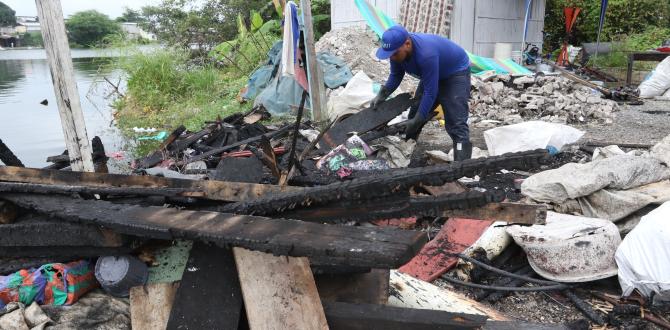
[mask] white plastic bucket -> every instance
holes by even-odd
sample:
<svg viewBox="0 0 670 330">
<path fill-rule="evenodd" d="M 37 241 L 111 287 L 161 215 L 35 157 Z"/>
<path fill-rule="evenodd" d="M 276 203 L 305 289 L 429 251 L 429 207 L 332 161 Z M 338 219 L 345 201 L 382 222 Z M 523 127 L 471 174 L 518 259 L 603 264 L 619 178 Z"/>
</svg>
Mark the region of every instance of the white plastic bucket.
<svg viewBox="0 0 670 330">
<path fill-rule="evenodd" d="M 520 51 L 512 51 L 511 53 L 511 57 L 514 62 L 518 64 L 521 64 L 522 60 L 522 52 Z"/>
<path fill-rule="evenodd" d="M 512 57 L 512 44 L 510 43 L 497 43 L 495 44 L 494 53 L 494 58 L 499 59 L 506 59 Z"/>
</svg>

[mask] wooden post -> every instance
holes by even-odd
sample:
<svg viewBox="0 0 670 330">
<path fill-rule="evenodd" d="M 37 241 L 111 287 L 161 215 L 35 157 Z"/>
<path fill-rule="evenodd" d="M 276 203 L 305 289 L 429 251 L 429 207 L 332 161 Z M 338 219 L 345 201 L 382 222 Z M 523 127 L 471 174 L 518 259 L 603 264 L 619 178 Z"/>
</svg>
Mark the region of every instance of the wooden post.
<svg viewBox="0 0 670 330">
<path fill-rule="evenodd" d="M 72 170 L 79 171 L 93 172 L 92 150 L 88 139 L 73 68 L 60 0 L 35 0 L 48 61 L 50 69 L 64 134 L 71 163 Z"/>
<path fill-rule="evenodd" d="M 314 34 L 314 30 L 310 0 L 301 0 L 301 7 L 304 25 L 304 30 L 305 46 L 307 65 L 307 71 L 309 87 L 309 91 L 312 110 L 312 120 L 319 122 L 327 119 L 326 110 L 326 100 L 323 74 L 319 68 L 316 57 Z"/>
</svg>

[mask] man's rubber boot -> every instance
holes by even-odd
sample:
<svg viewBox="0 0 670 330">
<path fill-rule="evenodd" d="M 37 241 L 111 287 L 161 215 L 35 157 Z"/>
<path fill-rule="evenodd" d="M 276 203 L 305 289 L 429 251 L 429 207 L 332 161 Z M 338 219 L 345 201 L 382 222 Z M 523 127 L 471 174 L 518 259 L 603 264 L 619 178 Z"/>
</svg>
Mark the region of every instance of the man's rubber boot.
<svg viewBox="0 0 670 330">
<path fill-rule="evenodd" d="M 454 161 L 461 161 L 466 160 L 471 158 L 472 154 L 472 145 L 470 141 L 467 141 L 463 142 L 455 143 L 454 154 Z"/>
</svg>

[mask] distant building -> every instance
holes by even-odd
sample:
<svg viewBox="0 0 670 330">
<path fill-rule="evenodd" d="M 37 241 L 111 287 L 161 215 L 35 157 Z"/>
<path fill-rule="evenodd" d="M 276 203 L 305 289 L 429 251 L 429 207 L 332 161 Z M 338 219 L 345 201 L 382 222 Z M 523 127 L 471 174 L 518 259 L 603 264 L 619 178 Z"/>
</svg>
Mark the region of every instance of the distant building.
<svg viewBox="0 0 670 330">
<path fill-rule="evenodd" d="M 138 23 L 124 22 L 126 23 L 121 23 L 122 30 L 126 33 L 129 39 L 142 39 L 155 40 L 157 39 L 155 35 L 151 33 L 146 32 L 140 27 Z"/>
<path fill-rule="evenodd" d="M 36 16 L 17 16 L 17 24 L 14 31 L 18 34 L 22 34 L 34 32 L 41 32 L 41 26 L 39 22 L 39 18 Z"/>
</svg>

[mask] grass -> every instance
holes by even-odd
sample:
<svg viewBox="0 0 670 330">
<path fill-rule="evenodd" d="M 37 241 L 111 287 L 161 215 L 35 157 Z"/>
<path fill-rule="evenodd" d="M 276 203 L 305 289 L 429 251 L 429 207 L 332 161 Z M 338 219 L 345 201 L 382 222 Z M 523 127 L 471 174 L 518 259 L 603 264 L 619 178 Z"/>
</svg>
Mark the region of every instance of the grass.
<svg viewBox="0 0 670 330">
<path fill-rule="evenodd" d="M 240 104 L 237 100 L 237 95 L 247 82 L 247 75 L 237 72 L 233 69 L 220 69 L 212 65 L 198 65 L 191 63 L 186 51 L 160 48 L 148 53 L 136 51 L 119 59 L 118 65 L 127 76 L 127 96 L 115 102 L 116 115 L 119 127 L 125 130 L 135 127 L 154 127 L 167 130 L 184 124 L 191 131 L 199 130 L 205 122 L 234 113 L 249 110 L 251 104 Z"/>
<path fill-rule="evenodd" d="M 614 51 L 606 55 L 600 55 L 597 59 L 593 57 L 589 59 L 589 65 L 602 68 L 622 68 L 627 66 L 628 60 L 628 53 L 638 51 L 645 51 L 658 48 L 664 40 L 670 39 L 670 29 L 666 28 L 653 27 L 643 33 L 635 34 L 629 36 L 623 35 L 616 38 L 616 45 Z M 649 70 L 654 69 L 657 63 L 652 63 L 637 61 L 634 64 L 634 69 L 639 70 Z"/>
</svg>

